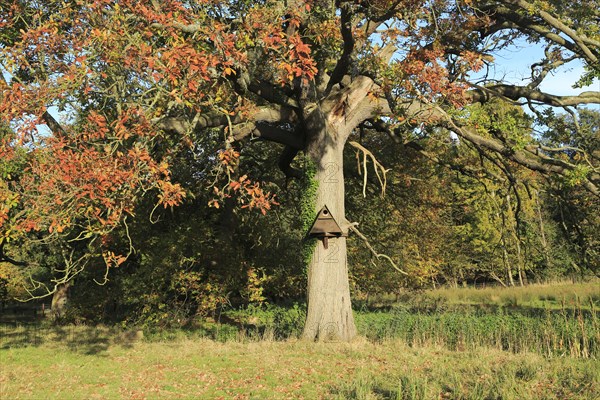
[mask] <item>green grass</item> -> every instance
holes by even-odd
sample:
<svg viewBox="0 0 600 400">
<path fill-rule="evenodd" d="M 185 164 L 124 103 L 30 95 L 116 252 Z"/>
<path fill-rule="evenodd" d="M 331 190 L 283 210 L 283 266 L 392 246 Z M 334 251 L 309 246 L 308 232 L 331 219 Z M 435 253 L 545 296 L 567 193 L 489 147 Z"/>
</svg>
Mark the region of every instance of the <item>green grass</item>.
<svg viewBox="0 0 600 400">
<path fill-rule="evenodd" d="M 558 312 L 551 310 L 539 310 L 535 312 L 526 309 L 500 308 L 491 310 L 465 309 L 433 312 L 413 312 L 401 309 L 382 312 L 369 312 L 357 313 L 356 318 L 359 331 L 371 340 L 399 339 L 411 346 L 425 346 L 429 345 L 442 346 L 452 350 L 471 350 L 482 346 L 516 353 L 523 352 L 531 352 L 548 356 L 564 356 L 588 358 L 600 358 L 600 326 L 597 313 L 583 310 L 566 310 Z"/>
<path fill-rule="evenodd" d="M 391 340 L 375 343 L 363 339 L 350 343 L 309 343 L 298 341 L 233 341 L 223 343 L 205 339 L 173 339 L 166 341 L 133 340 L 107 328 L 70 327 L 65 336 L 48 333 L 39 339 L 41 344 L 1 349 L 0 399 L 211 399 L 216 398 L 267 399 L 440 399 L 593 399 L 600 389 L 600 364 L 597 360 L 566 357 L 549 358 L 530 353 L 514 354 L 493 349 L 479 348 L 468 351 L 453 351 L 437 346 L 409 347 L 403 341 Z"/>
<path fill-rule="evenodd" d="M 450 289 L 407 296 L 398 304 L 385 304 L 381 307 L 359 307 L 355 315 L 361 337 L 353 343 L 308 343 L 297 340 L 306 313 L 300 304 L 284 307 L 266 305 L 226 311 L 218 319 L 221 323 L 203 321 L 185 329 L 132 328 L 77 326 L 55 327 L 44 323 L 17 326 L 0 325 L 0 399 L 211 399 L 215 398 L 266 399 L 502 399 L 598 399 L 600 391 L 600 329 L 598 311 L 598 286 L 589 284 L 578 286 L 563 285 L 505 289 Z"/>
</svg>

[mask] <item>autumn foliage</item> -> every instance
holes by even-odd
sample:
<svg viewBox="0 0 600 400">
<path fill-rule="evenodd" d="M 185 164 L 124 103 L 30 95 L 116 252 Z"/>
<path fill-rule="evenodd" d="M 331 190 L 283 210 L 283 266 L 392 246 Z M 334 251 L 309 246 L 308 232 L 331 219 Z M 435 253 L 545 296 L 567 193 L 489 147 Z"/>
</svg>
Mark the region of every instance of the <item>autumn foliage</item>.
<svg viewBox="0 0 600 400">
<path fill-rule="evenodd" d="M 190 113 L 198 113 L 218 103 L 227 114 L 239 104 L 222 85 L 246 61 L 245 50 L 240 44 L 240 35 L 209 15 L 211 8 L 217 10 L 219 2 L 203 2 L 192 8 L 179 1 L 161 2 L 160 8 L 138 1 L 96 1 L 92 2 L 49 2 L 38 8 L 14 1 L 3 17 L 2 71 L 0 109 L 4 128 L 0 152 L 3 163 L 9 164 L 18 157 L 24 158 L 24 168 L 4 178 L 0 187 L 0 241 L 15 240 L 31 232 L 39 232 L 45 241 L 82 239 L 98 242 L 98 252 L 104 254 L 104 238 L 134 215 L 137 201 L 150 194 L 161 207 L 176 207 L 186 198 L 186 191 L 180 184 L 171 180 L 170 156 L 178 147 L 193 146 L 189 137 L 172 138 L 153 124 L 155 120 L 177 108 L 184 108 Z M 282 82 L 300 76 L 312 77 L 314 68 L 309 49 L 298 36 L 287 38 L 262 22 L 264 9 L 250 12 L 245 23 L 253 34 L 243 40 L 263 42 L 266 52 L 279 59 Z M 263 193 L 258 183 L 243 176 L 227 183 L 223 191 L 215 185 L 215 207 L 229 193 L 241 193 L 243 207 L 257 208 L 264 213 L 274 202 L 271 195 Z M 225 150 L 218 156 L 227 169 L 230 162 L 223 156 L 230 151 Z M 153 150 L 160 146 L 173 146 L 160 154 Z M 193 35 L 181 28 L 193 24 Z"/>
</svg>

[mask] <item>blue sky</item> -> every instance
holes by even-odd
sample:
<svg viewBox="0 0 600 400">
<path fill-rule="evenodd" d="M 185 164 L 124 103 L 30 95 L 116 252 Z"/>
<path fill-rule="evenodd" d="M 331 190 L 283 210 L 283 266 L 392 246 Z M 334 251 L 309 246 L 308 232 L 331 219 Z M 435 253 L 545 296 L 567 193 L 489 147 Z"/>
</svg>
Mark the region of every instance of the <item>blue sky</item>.
<svg viewBox="0 0 600 400">
<path fill-rule="evenodd" d="M 532 63 L 537 62 L 544 58 L 543 46 L 523 42 L 505 50 L 496 55 L 495 68 L 491 72 L 495 78 L 504 78 L 511 83 L 518 84 L 527 84 L 531 74 L 530 67 Z M 572 86 L 584 73 L 584 67 L 582 61 L 576 60 L 561 67 L 552 74 L 547 76 L 540 86 L 540 89 L 544 92 L 557 95 L 574 95 L 586 91 L 600 91 L 600 81 L 596 80 L 590 86 L 583 88 L 573 89 Z M 593 105 L 593 107 L 600 109 L 600 105 Z"/>
</svg>

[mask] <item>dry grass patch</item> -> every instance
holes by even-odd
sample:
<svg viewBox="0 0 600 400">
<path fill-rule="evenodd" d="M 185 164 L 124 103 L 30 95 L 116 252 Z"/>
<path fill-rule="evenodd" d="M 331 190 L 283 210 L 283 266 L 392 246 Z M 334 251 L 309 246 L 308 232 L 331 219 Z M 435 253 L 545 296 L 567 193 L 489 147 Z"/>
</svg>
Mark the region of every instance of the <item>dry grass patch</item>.
<svg viewBox="0 0 600 400">
<path fill-rule="evenodd" d="M 463 288 L 442 288 L 425 292 L 427 297 L 443 299 L 449 304 L 462 304 L 524 306 L 538 307 L 571 308 L 577 308 L 582 307 L 588 309 L 592 307 L 598 308 L 600 304 L 600 280 L 595 279 L 589 282 L 578 283 L 562 282 L 543 284 L 532 284 L 522 287 L 502 287 L 498 286 L 482 288 L 469 287 Z"/>
</svg>

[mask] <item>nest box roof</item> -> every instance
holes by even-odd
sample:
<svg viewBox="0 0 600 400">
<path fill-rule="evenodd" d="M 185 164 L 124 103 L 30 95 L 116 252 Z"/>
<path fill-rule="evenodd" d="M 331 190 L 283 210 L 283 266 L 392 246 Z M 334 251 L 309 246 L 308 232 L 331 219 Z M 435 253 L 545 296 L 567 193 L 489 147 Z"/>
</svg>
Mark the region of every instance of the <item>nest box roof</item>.
<svg viewBox="0 0 600 400">
<path fill-rule="evenodd" d="M 330 236 L 342 236 L 343 232 L 341 228 L 334 218 L 330 211 L 325 204 L 319 212 L 311 228 L 308 233 L 309 236 L 317 237 Z"/>
</svg>

